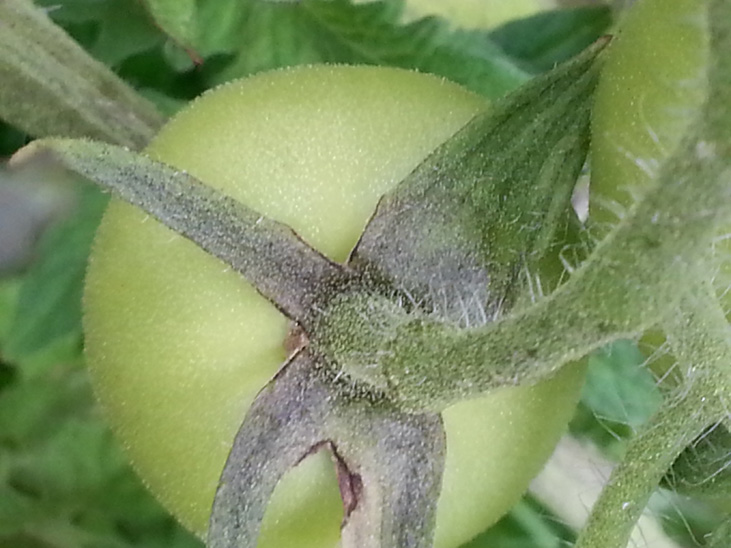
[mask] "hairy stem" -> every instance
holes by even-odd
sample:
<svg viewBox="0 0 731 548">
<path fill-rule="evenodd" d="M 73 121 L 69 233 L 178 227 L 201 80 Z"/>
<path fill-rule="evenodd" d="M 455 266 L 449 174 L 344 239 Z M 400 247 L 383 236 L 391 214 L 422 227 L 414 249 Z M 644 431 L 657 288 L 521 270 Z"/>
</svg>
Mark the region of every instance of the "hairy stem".
<svg viewBox="0 0 731 548">
<path fill-rule="evenodd" d="M 666 163 L 652 187 L 574 275 L 571 280 L 547 298 L 520 312 L 481 329 L 461 330 L 426 317 L 391 320 L 394 327 L 387 358 L 381 361 L 381 372 L 396 398 L 415 408 L 438 408 L 504 384 L 532 382 L 550 375 L 565 362 L 577 358 L 614 339 L 639 334 L 673 310 L 690 282 L 706 276 L 699 266 L 710 252 L 712 240 L 720 224 L 731 218 L 731 57 L 731 33 L 725 28 L 731 21 L 731 2 L 717 0 L 709 4 L 712 55 L 708 97 L 700 118 L 689 136 Z"/>
<path fill-rule="evenodd" d="M 731 344 L 728 337 L 729 327 L 715 297 L 706 283 L 684 298 L 679 311 L 670 317 L 667 327 L 670 341 L 676 354 L 681 361 L 690 365 L 684 384 L 673 397 L 669 397 L 661 408 L 631 443 L 622 461 L 617 467 L 593 509 L 588 524 L 578 539 L 577 548 L 623 548 L 627 544 L 631 531 L 641 514 L 650 496 L 681 451 L 710 425 L 718 422 L 728 415 L 728 404 L 731 399 L 731 372 L 727 366 L 731 361 Z"/>
<path fill-rule="evenodd" d="M 570 281 L 548 298 L 519 313 L 481 329 L 463 330 L 426 318 L 404 319 L 388 349 L 391 354 L 384 364 L 384 373 L 399 398 L 419 406 L 442 406 L 500 385 L 532 382 L 549 375 L 568 360 L 575 359 L 617 338 L 632 336 L 649 327 L 675 307 L 689 281 L 703 276 L 698 266 L 709 252 L 710 243 L 719 221 L 731 215 L 731 169 L 728 156 L 713 150 L 716 144 L 698 138 L 688 141 L 681 155 L 668 164 L 658 184 L 614 233 L 603 242 Z"/>
<path fill-rule="evenodd" d="M 0 117 L 22 130 L 36 137 L 59 135 L 94 138 L 139 149 L 143 148 L 163 123 L 163 119 L 152 104 L 138 94 L 106 67 L 94 59 L 48 18 L 44 10 L 35 6 L 29 0 L 1 0 L 0 6 Z"/>
</svg>

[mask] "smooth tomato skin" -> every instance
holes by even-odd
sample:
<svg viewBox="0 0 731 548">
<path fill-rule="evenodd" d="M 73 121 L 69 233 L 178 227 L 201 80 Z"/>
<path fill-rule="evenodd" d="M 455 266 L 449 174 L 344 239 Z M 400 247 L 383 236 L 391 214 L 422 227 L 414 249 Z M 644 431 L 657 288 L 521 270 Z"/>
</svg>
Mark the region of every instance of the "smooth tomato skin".
<svg viewBox="0 0 731 548">
<path fill-rule="evenodd" d="M 709 52 L 707 21 L 705 17 L 705 2 L 697 0 L 640 0 L 628 10 L 607 53 L 596 93 L 593 113 L 591 154 L 592 170 L 590 193 L 590 220 L 598 237 L 602 237 L 647 189 L 663 162 L 675 149 L 697 115 L 706 95 Z"/>
<path fill-rule="evenodd" d="M 166 507 L 194 532 L 204 534 L 217 482 L 233 438 L 255 394 L 271 378 L 285 358 L 283 344 L 289 325 L 284 317 L 229 268 L 136 209 L 117 201 L 110 205 L 97 236 L 88 271 L 84 303 L 87 358 L 98 397 L 137 471 Z M 395 69 L 365 67 L 321 66 L 276 71 L 226 85 L 203 96 L 169 122 L 147 150 L 150 155 L 186 171 L 265 214 L 292 226 L 302 237 L 334 260 L 344 261 L 367 222 L 381 195 L 405 177 L 427 154 L 486 106 L 483 100 L 450 83 L 431 76 Z M 436 546 L 457 547 L 495 521 L 515 503 L 552 450 L 572 414 L 583 380 L 583 367 L 567 367 L 553 379 L 532 387 L 508 388 L 445 410 L 448 450 L 443 492 L 439 502 Z M 279 483 L 266 515 L 259 547 L 336 547 L 342 511 L 332 465 L 325 454 L 308 458 Z"/>
</svg>

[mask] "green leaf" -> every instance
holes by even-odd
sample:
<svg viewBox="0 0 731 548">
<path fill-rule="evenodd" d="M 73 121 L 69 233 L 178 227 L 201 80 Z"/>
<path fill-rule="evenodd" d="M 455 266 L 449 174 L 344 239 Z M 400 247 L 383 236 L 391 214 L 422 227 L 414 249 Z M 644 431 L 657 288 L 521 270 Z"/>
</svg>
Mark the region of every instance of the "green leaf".
<svg viewBox="0 0 731 548">
<path fill-rule="evenodd" d="M 8 156 L 23 145 L 27 143 L 27 135 L 15 128 L 0 120 L 0 157 Z"/>
<path fill-rule="evenodd" d="M 671 490 L 664 489 L 653 494 L 649 502 L 646 514 L 654 515 L 661 518 L 662 527 L 668 538 L 674 541 L 673 547 L 689 547 L 698 546 L 700 539 L 710 539 L 714 531 L 726 519 L 731 519 L 731 514 L 728 507 L 724 512 L 723 506 L 714 504 L 701 498 L 692 498 Z M 718 548 L 728 548 L 731 544 L 731 537 L 728 541 Z M 635 529 L 635 534 L 643 528 L 640 522 L 640 527 Z M 707 547 L 708 543 L 702 545 Z"/>
<path fill-rule="evenodd" d="M 725 548 L 731 545 L 731 517 L 729 517 L 714 531 L 708 548 Z"/>
<path fill-rule="evenodd" d="M 527 76 L 482 32 L 451 30 L 446 22 L 435 18 L 423 19 L 404 26 L 400 22 L 402 2 L 377 2 L 355 5 L 346 0 L 305 0 L 297 3 L 267 2 L 248 0 L 238 9 L 226 1 L 219 14 L 211 8 L 202 7 L 202 16 L 206 21 L 199 51 L 204 57 L 214 53 L 233 53 L 236 59 L 216 78 L 215 83 L 269 69 L 300 64 L 325 62 L 359 64 L 388 65 L 419 70 L 444 76 L 488 97 L 499 97 L 526 80 Z"/>
<path fill-rule="evenodd" d="M 2 349 L 6 339 L 9 329 L 12 324 L 12 320 L 15 310 L 20 281 L 14 280 L 0 279 L 0 357 L 2 354 Z"/>
<path fill-rule="evenodd" d="M 695 496 L 729 502 L 731 498 L 731 434 L 722 423 L 717 423 L 702 434 L 687 448 L 683 452 L 673 464 L 671 469 L 665 480 L 666 485 L 680 493 L 690 496 Z"/>
<path fill-rule="evenodd" d="M 576 437 L 589 440 L 609 458 L 617 461 L 625 449 L 628 441 L 659 407 L 662 401 L 662 393 L 657 385 L 656 378 L 649 368 L 644 365 L 645 358 L 633 341 L 620 340 L 588 356 L 587 378 L 583 389 L 580 404 L 569 426 L 571 434 Z"/>
<path fill-rule="evenodd" d="M 612 15 L 610 7 L 605 5 L 598 5 L 542 12 L 526 18 L 509 22 L 490 32 L 489 37 L 524 68 L 531 72 L 543 72 L 576 55 L 608 31 L 612 23 Z"/>
<path fill-rule="evenodd" d="M 563 548 L 572 544 L 575 539 L 575 534 L 568 526 L 562 525 L 559 518 L 553 514 L 530 495 L 527 495 L 512 508 L 510 512 L 494 525 L 461 548 Z"/>
<path fill-rule="evenodd" d="M 45 7 L 52 20 L 63 27 L 94 57 L 107 65 L 117 67 L 128 58 L 160 45 L 164 40 L 164 34 L 156 27 L 140 2 L 124 0 L 65 0 L 61 2 L 54 0 L 39 0 L 37 4 Z"/>
<path fill-rule="evenodd" d="M 81 333 L 81 295 L 87 258 L 94 234 L 107 202 L 107 197 L 91 186 L 80 189 L 77 209 L 72 216 L 44 236 L 39 247 L 39 259 L 31 268 L 23 280 L 15 315 L 7 337 L 5 353 L 12 360 L 20 360 L 41 350 L 61 337 Z"/>
<path fill-rule="evenodd" d="M 142 0 L 158 26 L 181 46 L 188 48 L 193 47 L 197 40 L 198 31 L 197 26 L 197 9 L 196 0 Z"/>
<path fill-rule="evenodd" d="M 190 55 L 172 40 L 168 40 L 165 34 L 155 23 L 140 0 L 65 0 L 61 2 L 54 0 L 41 0 L 40 4 L 47 7 L 50 17 L 67 31 L 75 40 L 95 58 L 113 67 L 118 75 L 138 89 L 141 95 L 152 102 L 166 118 L 173 114 L 183 103 L 201 94 L 205 90 L 204 74 L 215 73 L 220 62 L 212 58 L 206 64 L 205 69 L 189 70 L 194 66 Z M 215 0 L 212 4 L 222 6 L 227 0 Z M 179 64 L 172 63 L 173 58 L 179 60 Z"/>
<path fill-rule="evenodd" d="M 82 366 L 79 345 L 54 348 L 21 361 L 15 368 L 10 384 L 2 387 L 0 394 L 0 547 L 85 548 L 202 548 L 201 542 L 179 526 L 145 489 L 130 467 L 96 408 L 86 370 Z"/>
<path fill-rule="evenodd" d="M 11 451 L 0 449 L 4 469 L 0 475 L 0 546 L 16 547 L 35 538 L 67 539 L 61 546 L 72 548 L 80 547 L 139 548 L 201 547 L 200 541 L 180 528 L 144 488 L 127 463 L 126 459 L 112 439 L 111 432 L 96 416 L 91 414 L 91 395 L 86 385 L 81 385 L 82 390 L 67 390 L 78 385 L 78 375 L 73 375 L 65 383 L 63 378 L 45 381 L 49 388 L 62 393 L 60 400 L 67 400 L 74 396 L 81 397 L 82 405 L 64 407 L 55 405 L 38 418 L 54 419 L 53 413 L 61 413 L 61 418 L 40 437 L 19 440 Z M 26 392 L 30 394 L 39 389 L 36 381 Z M 3 408 L 4 418 L 11 418 Z M 23 403 L 15 409 L 22 412 Z"/>
<path fill-rule="evenodd" d="M 660 405 L 662 398 L 653 375 L 642 364 L 645 358 L 631 341 L 619 341 L 591 356 L 587 376 L 587 382 L 582 395 L 582 401 L 600 419 L 624 424 L 630 427 L 638 427 L 647 421 Z"/>
</svg>

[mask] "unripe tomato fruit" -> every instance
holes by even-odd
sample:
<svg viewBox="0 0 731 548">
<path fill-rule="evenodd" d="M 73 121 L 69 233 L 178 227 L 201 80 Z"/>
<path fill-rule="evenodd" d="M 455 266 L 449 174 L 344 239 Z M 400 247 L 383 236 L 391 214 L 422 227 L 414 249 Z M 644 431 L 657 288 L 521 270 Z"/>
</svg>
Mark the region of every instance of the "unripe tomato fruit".
<svg viewBox="0 0 731 548">
<path fill-rule="evenodd" d="M 484 0 L 451 0 L 447 3 L 443 0 L 407 0 L 404 7 L 404 15 L 407 20 L 416 19 L 431 16 L 443 17 L 456 26 L 464 28 L 491 28 L 514 19 L 531 16 L 537 12 L 555 7 L 555 2 L 551 0 L 512 0 L 508 2 L 494 2 L 487 7 Z M 356 0 L 362 4 L 370 0 Z"/>
<path fill-rule="evenodd" d="M 705 2 L 698 0 L 640 0 L 627 12 L 605 58 L 602 72 L 595 94 L 591 145 L 592 173 L 590 195 L 590 218 L 602 235 L 641 197 L 657 174 L 660 166 L 676 148 L 697 115 L 706 96 L 709 49 Z"/>
<path fill-rule="evenodd" d="M 115 201 L 110 205 L 98 233 L 90 263 L 85 294 L 85 326 L 88 361 L 98 396 L 138 473 L 166 507 L 194 532 L 204 534 L 216 486 L 233 438 L 254 396 L 283 363 L 288 321 L 235 272 L 135 208 Z M 273 72 L 236 82 L 207 93 L 168 123 L 146 152 L 222 190 L 268 216 L 291 225 L 303 238 L 334 260 L 345 260 L 383 193 L 398 183 L 431 151 L 487 105 L 483 100 L 448 82 L 426 75 L 387 68 L 318 66 Z M 448 453 L 438 513 L 437 547 L 455 547 L 483 530 L 514 504 L 550 453 L 575 407 L 584 371 L 575 366 L 534 387 L 502 389 L 490 395 L 453 406 L 444 412 Z M 342 512 L 334 472 L 326 454 L 307 459 L 279 483 L 263 525 L 259 546 L 327 548 L 337 545 Z"/>
</svg>

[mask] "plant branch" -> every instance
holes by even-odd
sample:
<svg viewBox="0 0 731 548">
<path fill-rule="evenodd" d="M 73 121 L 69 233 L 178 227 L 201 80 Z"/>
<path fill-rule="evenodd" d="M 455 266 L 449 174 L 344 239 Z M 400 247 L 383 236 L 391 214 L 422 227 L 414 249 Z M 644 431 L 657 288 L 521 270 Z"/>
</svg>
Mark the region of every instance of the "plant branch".
<svg viewBox="0 0 731 548">
<path fill-rule="evenodd" d="M 680 310 L 670 315 L 666 326 L 673 350 L 681 362 L 689 365 L 684 385 L 679 387 L 675 396 L 667 396 L 664 404 L 632 442 L 594 507 L 588 523 L 578 540 L 576 548 L 623 548 L 627 544 L 631 531 L 658 483 L 684 448 L 707 428 L 728 416 L 728 406 L 731 399 L 731 342 L 729 326 L 710 287 L 706 284 L 700 284 L 696 291 L 689 292 L 683 300 Z"/>
<path fill-rule="evenodd" d="M 12 166 L 30 161 L 38 154 L 48 153 L 65 167 L 87 177 L 145 211 L 239 272 L 264 296 L 290 318 L 307 328 L 312 314 L 335 289 L 348 283 L 352 276 L 347 269 L 330 261 L 303 241 L 287 226 L 265 217 L 241 203 L 206 185 L 185 172 L 178 171 L 164 164 L 117 146 L 75 139 L 47 139 L 34 142 L 14 155 Z"/>
<path fill-rule="evenodd" d="M 567 283 L 547 298 L 520 312 L 480 329 L 464 330 L 424 317 L 401 317 L 389 324 L 397 324 L 378 374 L 383 375 L 398 399 L 409 405 L 439 407 L 502 385 L 532 382 L 548 376 L 565 362 L 579 357 L 617 338 L 634 336 L 655 323 L 676 305 L 688 284 L 704 274 L 698 271 L 720 220 L 731 216 L 731 169 L 729 159 L 717 145 L 703 136 L 688 141 L 682 151 L 667 164 L 656 186 L 611 235 L 597 247 L 592 255 Z"/>
<path fill-rule="evenodd" d="M 718 228 L 731 217 L 731 64 L 727 52 L 731 50 L 731 35 L 724 27 L 731 19 L 731 3 L 719 0 L 710 6 L 712 61 L 708 98 L 700 118 L 688 137 L 664 166 L 653 186 L 565 284 L 548 297 L 530 307 L 483 328 L 464 330 L 424 315 L 396 313 L 380 322 L 388 327 L 377 337 L 365 339 L 361 354 L 370 354 L 379 366 L 370 368 L 374 385 L 388 386 L 387 392 L 408 409 L 436 409 L 506 384 L 530 383 L 549 376 L 563 364 L 618 338 L 635 336 L 656 323 L 675 307 L 691 282 L 707 275 L 700 270 Z M 344 303 L 341 315 L 359 329 L 357 303 Z"/>
<path fill-rule="evenodd" d="M 92 58 L 61 29 L 50 20 L 43 9 L 35 7 L 32 2 L 25 0 L 1 0 L 0 6 L 0 117 L 34 137 L 61 135 L 76 137 L 89 137 L 139 149 L 143 148 L 162 125 L 163 119 L 153 105 L 139 95 L 105 66 Z"/>
</svg>

